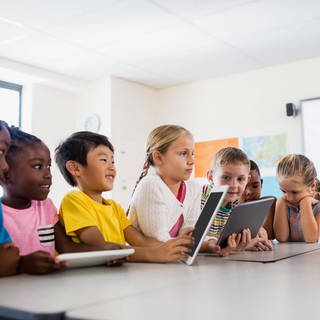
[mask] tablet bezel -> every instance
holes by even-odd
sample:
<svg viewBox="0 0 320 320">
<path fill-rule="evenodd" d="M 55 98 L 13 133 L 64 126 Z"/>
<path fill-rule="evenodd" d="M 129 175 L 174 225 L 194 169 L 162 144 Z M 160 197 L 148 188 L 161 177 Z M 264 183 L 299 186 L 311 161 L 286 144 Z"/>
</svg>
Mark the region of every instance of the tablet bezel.
<svg viewBox="0 0 320 320">
<path fill-rule="evenodd" d="M 195 226 L 196 227 L 198 223 L 202 224 L 202 220 L 206 218 L 207 217 L 203 214 L 208 208 L 209 201 L 214 201 L 214 198 L 210 198 L 218 194 L 221 194 L 220 198 L 214 210 L 211 212 L 209 221 L 208 222 L 205 229 L 200 238 L 196 239 L 195 238 L 195 243 L 193 247 L 193 249 L 195 245 L 195 249 L 192 256 L 188 255 L 188 256 L 187 260 L 183 261 L 188 265 L 192 265 L 198 253 L 203 242 L 209 231 L 211 225 L 215 216 L 219 209 L 227 192 L 229 186 L 226 185 L 222 186 L 213 186 L 213 187 L 209 196 L 205 204 L 202 209 Z M 192 236 L 195 233 L 193 232 Z"/>
<path fill-rule="evenodd" d="M 275 200 L 275 198 L 269 198 L 261 199 L 253 201 L 247 202 L 242 203 L 232 209 L 232 211 L 217 241 L 217 245 L 221 246 L 222 248 L 226 246 L 227 238 L 233 233 L 241 233 L 244 228 L 249 228 L 251 232 L 251 237 L 254 238 L 257 234 L 264 221 L 265 218 L 268 214 L 273 203 Z M 242 220 L 239 220 L 239 215 L 241 215 Z M 254 219 L 251 219 L 253 215 Z"/>
<path fill-rule="evenodd" d="M 124 248 L 126 249 L 109 250 L 93 251 L 66 253 L 61 254 L 56 257 L 58 261 L 65 261 L 67 264 L 67 268 L 72 268 L 87 267 L 103 265 L 109 261 L 120 259 L 128 256 L 134 253 L 135 250 L 132 248 Z"/>
</svg>

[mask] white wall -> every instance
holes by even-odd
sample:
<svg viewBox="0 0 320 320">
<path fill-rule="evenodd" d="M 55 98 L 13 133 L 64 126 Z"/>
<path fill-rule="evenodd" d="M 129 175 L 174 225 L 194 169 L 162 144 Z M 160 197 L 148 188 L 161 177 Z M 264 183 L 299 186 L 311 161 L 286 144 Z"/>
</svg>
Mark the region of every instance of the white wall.
<svg viewBox="0 0 320 320">
<path fill-rule="evenodd" d="M 118 174 L 112 196 L 126 208 L 129 202 L 133 186 L 141 171 L 145 156 L 145 146 L 147 135 L 155 126 L 166 123 L 174 123 L 183 125 L 193 132 L 197 141 L 237 136 L 250 136 L 286 133 L 288 137 L 288 152 L 302 152 L 300 118 L 285 117 L 285 104 L 289 102 L 296 103 L 300 100 L 320 96 L 320 58 L 301 61 L 286 65 L 278 66 L 222 78 L 193 83 L 160 90 L 154 89 L 128 81 L 107 76 L 89 83 L 81 83 L 81 91 L 68 91 L 38 84 L 32 86 L 32 112 L 31 131 L 45 141 L 52 151 L 60 141 L 75 131 L 84 129 L 83 124 L 85 117 L 93 113 L 99 114 L 101 119 L 101 133 L 109 136 L 116 149 L 116 162 Z M 54 184 L 50 195 L 57 205 L 65 192 L 70 188 L 53 165 Z"/>
<path fill-rule="evenodd" d="M 196 141 L 231 137 L 265 135 L 281 133 L 286 133 L 288 138 L 288 152 L 302 152 L 300 117 L 286 117 L 285 106 L 288 102 L 297 102 L 302 99 L 320 96 L 320 59 L 310 59 L 286 65 L 267 68 L 217 79 L 213 79 L 170 88 L 162 90 L 160 96 L 161 122 L 177 122 L 193 131 Z"/>
<path fill-rule="evenodd" d="M 110 76 L 107 76 L 103 78 L 89 83 L 78 91 L 69 91 L 55 88 L 39 84 L 34 84 L 32 88 L 32 123 L 31 132 L 43 140 L 48 146 L 51 152 L 52 162 L 53 186 L 52 184 L 50 196 L 58 207 L 64 194 L 72 188 L 65 182 L 54 161 L 54 150 L 59 143 L 65 139 L 71 134 L 76 131 L 84 130 L 84 121 L 87 116 L 93 113 L 99 114 L 101 121 L 100 133 L 110 136 L 111 128 L 110 80 Z"/>
<path fill-rule="evenodd" d="M 99 133 L 110 136 L 111 132 L 111 80 L 110 76 L 106 76 L 102 78 L 91 82 L 90 82 L 77 93 L 75 103 L 75 112 L 74 116 L 76 121 L 76 131 L 85 130 L 84 125 L 85 118 L 90 115 L 94 113 L 99 115 L 101 121 L 101 125 Z"/>
<path fill-rule="evenodd" d="M 58 207 L 62 197 L 70 188 L 65 182 L 54 161 L 54 150 L 58 144 L 75 130 L 76 121 L 75 94 L 69 92 L 38 84 L 34 84 L 32 87 L 32 115 L 31 132 L 45 142 L 49 148 L 51 153 L 52 165 L 53 184 L 51 188 L 50 196 L 56 205 Z"/>
<path fill-rule="evenodd" d="M 117 176 L 112 194 L 115 200 L 119 202 L 127 210 L 134 185 L 141 172 L 145 158 L 145 148 L 147 136 L 152 129 L 158 124 L 161 111 L 158 104 L 158 91 L 154 89 L 128 81 L 116 78 L 112 78 L 111 93 L 112 91 L 112 130 L 111 141 L 115 148 L 115 158 L 117 170 Z"/>
</svg>

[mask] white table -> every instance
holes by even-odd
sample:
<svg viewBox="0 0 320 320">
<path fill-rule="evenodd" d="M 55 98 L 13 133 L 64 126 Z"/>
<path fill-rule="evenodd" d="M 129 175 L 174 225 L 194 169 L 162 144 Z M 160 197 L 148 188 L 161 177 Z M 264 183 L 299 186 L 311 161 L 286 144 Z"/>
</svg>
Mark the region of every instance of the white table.
<svg viewBox="0 0 320 320">
<path fill-rule="evenodd" d="M 318 296 L 320 285 L 320 250 L 273 263 L 242 262 L 203 256 L 198 257 L 194 266 L 190 267 L 183 264 L 147 264 L 129 263 L 117 268 L 106 268 L 102 267 L 71 270 L 43 276 L 33 276 L 23 275 L 0 279 L 0 317 L 9 317 L 17 319 L 63 319 L 64 315 L 68 319 L 199 319 L 203 317 L 227 319 L 232 317 L 238 319 L 299 319 L 319 319 L 320 315 Z"/>
</svg>

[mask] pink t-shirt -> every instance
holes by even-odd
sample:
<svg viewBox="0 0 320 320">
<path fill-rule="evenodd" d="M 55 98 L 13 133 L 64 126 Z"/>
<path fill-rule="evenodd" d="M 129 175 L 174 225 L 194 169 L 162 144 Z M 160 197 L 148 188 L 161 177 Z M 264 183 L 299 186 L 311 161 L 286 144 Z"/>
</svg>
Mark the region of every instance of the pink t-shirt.
<svg viewBox="0 0 320 320">
<path fill-rule="evenodd" d="M 26 209 L 15 209 L 2 204 L 3 208 L 3 218 L 5 227 L 10 235 L 15 246 L 19 247 L 20 255 L 26 255 L 35 251 L 40 250 L 47 251 L 53 256 L 55 255 L 54 226 L 57 222 L 59 218 L 57 211 L 51 199 L 47 199 L 43 201 L 32 201 L 31 206 Z"/>
</svg>

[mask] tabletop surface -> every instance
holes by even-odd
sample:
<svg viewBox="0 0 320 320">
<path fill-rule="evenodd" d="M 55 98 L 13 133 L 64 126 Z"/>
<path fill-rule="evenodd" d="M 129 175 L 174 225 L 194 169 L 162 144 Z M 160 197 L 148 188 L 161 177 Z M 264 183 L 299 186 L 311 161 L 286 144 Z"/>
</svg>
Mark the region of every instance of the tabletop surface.
<svg viewBox="0 0 320 320">
<path fill-rule="evenodd" d="M 317 299 L 320 286 L 320 250 L 314 251 L 272 263 L 233 261 L 224 258 L 205 256 L 199 256 L 193 266 L 188 266 L 182 263 L 163 264 L 127 263 L 120 267 L 109 268 L 101 267 L 68 270 L 42 276 L 22 275 L 0 279 L 0 317 L 13 317 L 17 319 L 63 319 L 64 315 L 68 319 L 130 319 L 135 318 L 150 319 L 192 319 L 203 316 L 212 318 L 214 316 L 226 318 L 233 316 L 242 319 L 258 318 L 263 319 L 274 318 L 297 319 L 302 317 L 310 319 L 318 319 L 320 313 Z M 295 244 L 281 244 L 281 250 L 292 250 Z M 306 250 L 312 246 L 305 245 Z"/>
</svg>

